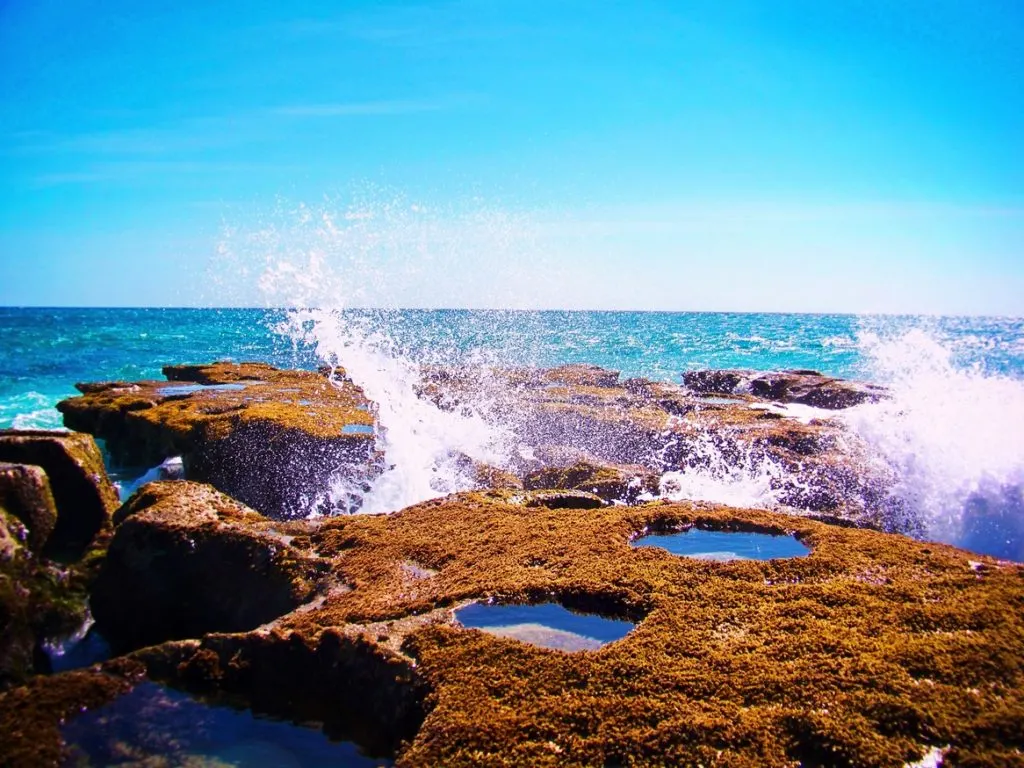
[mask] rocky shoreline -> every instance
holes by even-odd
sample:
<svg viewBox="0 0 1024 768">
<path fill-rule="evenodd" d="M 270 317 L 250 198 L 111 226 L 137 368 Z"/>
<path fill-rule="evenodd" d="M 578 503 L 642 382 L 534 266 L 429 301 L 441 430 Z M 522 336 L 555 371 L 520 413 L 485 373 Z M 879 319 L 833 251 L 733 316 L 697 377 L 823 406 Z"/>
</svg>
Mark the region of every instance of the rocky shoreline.
<svg viewBox="0 0 1024 768">
<path fill-rule="evenodd" d="M 680 385 L 632 379 L 595 367 L 423 370 L 419 396 L 445 410 L 467 409 L 504 422 L 518 443 L 531 446 L 499 467 L 456 456 L 476 488 L 384 514 L 345 515 L 388 465 L 375 404 L 340 371 L 280 371 L 264 364 L 219 364 L 165 368 L 166 381 L 89 383 L 59 406 L 70 432 L 0 431 L 0 765 L 57 765 L 67 756 L 61 726 L 151 680 L 203 695 L 227 697 L 254 711 L 322 727 L 400 765 L 594 765 L 905 766 L 937 751 L 948 765 L 1024 765 L 1024 567 L 876 529 L 887 519 L 890 477 L 865 459 L 855 440 L 831 413 L 887 396 L 883 390 L 810 372 L 703 371 L 685 375 Z M 595 650 L 561 651 L 459 625 L 453 612 L 468 604 L 551 604 L 636 625 L 625 637 Z M 670 473 L 709 461 L 708 445 L 727 460 L 769 459 L 788 470 L 776 479 L 780 512 L 665 499 Z M 792 536 L 811 550 L 806 557 L 762 560 L 685 557 L 630 545 L 643 535 L 699 530 Z M 115 658 L 83 669 L 52 674 L 42 647 L 82 625 L 90 609 Z M 146 484 L 120 505 L 93 437 L 117 463 L 148 467 L 180 455 L 185 479 Z M 329 493 L 341 479 L 349 497 Z"/>
</svg>

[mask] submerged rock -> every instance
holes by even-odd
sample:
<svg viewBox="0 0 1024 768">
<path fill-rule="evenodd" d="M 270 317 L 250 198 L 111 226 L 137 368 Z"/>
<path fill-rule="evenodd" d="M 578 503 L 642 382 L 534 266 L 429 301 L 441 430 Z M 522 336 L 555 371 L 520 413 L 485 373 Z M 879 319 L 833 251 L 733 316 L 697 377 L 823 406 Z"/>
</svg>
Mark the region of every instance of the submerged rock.
<svg viewBox="0 0 1024 768">
<path fill-rule="evenodd" d="M 195 687 L 237 694 L 288 717 L 324 718 L 333 706 L 357 715 L 362 694 L 364 738 L 393 746 L 400 765 L 704 763 L 780 766 L 796 764 L 901 766 L 919 759 L 933 745 L 951 746 L 946 759 L 996 765 L 1024 746 L 1024 684 L 1016 671 L 1024 651 L 1024 568 L 895 535 L 831 526 L 799 517 L 691 503 L 558 509 L 523 503 L 523 491 L 458 494 L 385 516 L 354 516 L 307 524 L 309 550 L 349 584 L 252 632 L 209 636 L 139 651 L 153 676 Z M 547 603 L 638 623 L 630 634 L 595 651 L 560 652 L 458 626 L 452 608 L 491 598 L 502 603 Z M 813 550 L 806 558 L 718 562 L 678 557 L 656 549 L 632 549 L 629 543 L 642 533 L 679 531 L 688 527 L 794 535 Z M 235 535 L 213 527 L 210 536 Z"/>
<path fill-rule="evenodd" d="M 99 628 L 111 645 L 121 651 L 176 638 L 197 637 L 209 632 L 249 630 L 290 611 L 311 598 L 327 565 L 294 544 L 287 523 L 275 523 L 210 487 L 185 481 L 144 485 L 117 514 L 118 525 L 93 590 L 91 604 Z"/>
<path fill-rule="evenodd" d="M 64 722 L 91 709 L 101 707 L 132 688 L 144 675 L 145 667 L 137 662 L 119 660 L 108 665 L 106 670 L 73 671 L 54 676 L 38 677 L 23 686 L 0 693 L 0 766 L 49 766 L 64 765 L 68 756 L 59 729 Z"/>
<path fill-rule="evenodd" d="M 163 370 L 169 381 L 78 385 L 82 395 L 59 403 L 66 425 L 104 439 L 114 461 L 135 466 L 153 466 L 172 456 L 182 456 L 187 479 L 207 482 L 265 514 L 282 518 L 332 511 L 331 487 L 348 486 L 355 492 L 341 504 L 358 504 L 360 491 L 383 469 L 375 447 L 373 406 L 340 369 L 334 378 L 308 371 L 283 371 L 260 363 L 219 363 L 201 366 L 169 366 Z"/>
</svg>

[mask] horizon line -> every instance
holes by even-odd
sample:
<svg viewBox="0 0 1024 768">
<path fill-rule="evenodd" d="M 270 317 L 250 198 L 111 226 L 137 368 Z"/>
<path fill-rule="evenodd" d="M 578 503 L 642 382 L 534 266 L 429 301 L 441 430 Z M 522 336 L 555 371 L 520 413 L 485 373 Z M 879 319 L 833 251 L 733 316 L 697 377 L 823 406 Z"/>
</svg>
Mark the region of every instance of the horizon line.
<svg viewBox="0 0 1024 768">
<path fill-rule="evenodd" d="M 630 314 L 688 314 L 721 315 L 729 314 L 754 315 L 863 317 L 950 318 L 964 318 L 1024 320 L 1024 315 L 969 313 L 907 312 L 875 311 L 871 312 L 835 311 L 730 310 L 605 309 L 517 308 L 421 307 L 417 306 L 393 307 L 353 306 L 349 307 L 283 306 L 274 307 L 250 305 L 224 306 L 152 305 L 144 306 L 122 305 L 78 305 L 10 304 L 0 306 L 0 310 L 30 310 L 161 311 L 248 311 L 285 312 L 301 310 L 326 309 L 347 312 L 460 312 L 509 313 Z"/>
</svg>

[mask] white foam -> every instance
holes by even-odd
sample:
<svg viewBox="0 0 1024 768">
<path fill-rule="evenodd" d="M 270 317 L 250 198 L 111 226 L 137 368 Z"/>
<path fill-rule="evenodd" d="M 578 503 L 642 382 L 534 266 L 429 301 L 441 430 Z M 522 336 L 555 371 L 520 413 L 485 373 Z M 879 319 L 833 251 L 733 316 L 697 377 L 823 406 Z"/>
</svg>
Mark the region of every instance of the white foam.
<svg viewBox="0 0 1024 768">
<path fill-rule="evenodd" d="M 897 336 L 884 337 L 871 333 L 861 334 L 860 343 L 874 379 L 890 387 L 893 399 L 859 406 L 839 414 L 867 443 L 876 460 L 892 469 L 897 480 L 892 494 L 905 513 L 920 524 L 926 537 L 998 556 L 1024 560 L 1024 381 L 983 372 L 979 367 L 957 367 L 952 356 L 954 342 L 942 341 L 919 329 Z"/>
<path fill-rule="evenodd" d="M 777 505 L 780 492 L 778 486 L 785 473 L 784 469 L 774 461 L 749 449 L 741 450 L 738 455 L 730 458 L 723 454 L 710 433 L 687 439 L 690 466 L 663 473 L 659 485 L 659 495 L 664 499 L 704 501 L 745 508 L 770 508 Z"/>
<path fill-rule="evenodd" d="M 487 463 L 502 463 L 507 455 L 508 435 L 504 430 L 485 421 L 478 409 L 468 406 L 457 411 L 443 411 L 417 394 L 421 379 L 419 365 L 393 352 L 389 337 L 348 319 L 340 310 L 294 310 L 281 330 L 316 347 L 318 356 L 332 366 L 343 366 L 348 375 L 378 407 L 379 434 L 378 446 L 384 453 L 387 468 L 362 498 L 361 511 L 373 513 L 394 511 L 423 500 L 472 487 L 474 482 L 464 457 Z M 339 479 L 332 489 L 332 501 L 338 503 L 344 494 L 357 492 Z"/>
</svg>

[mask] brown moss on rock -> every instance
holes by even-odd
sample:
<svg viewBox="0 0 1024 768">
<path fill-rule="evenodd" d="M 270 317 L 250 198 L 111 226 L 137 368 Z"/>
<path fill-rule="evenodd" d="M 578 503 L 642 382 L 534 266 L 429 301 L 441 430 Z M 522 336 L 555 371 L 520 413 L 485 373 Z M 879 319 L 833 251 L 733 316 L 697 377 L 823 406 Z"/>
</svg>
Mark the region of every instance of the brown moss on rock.
<svg viewBox="0 0 1024 768">
<path fill-rule="evenodd" d="M 109 517 L 119 504 L 117 494 L 105 471 L 101 454 L 93 438 L 86 434 L 38 430 L 0 430 L 0 461 L 38 466 L 46 473 L 58 514 L 52 533 L 47 538 L 46 554 L 66 559 L 74 559 L 82 555 L 99 532 L 109 528 Z"/>
<path fill-rule="evenodd" d="M 163 370 L 169 381 L 138 382 L 127 386 L 79 385 L 83 395 L 58 404 L 67 426 L 102 437 L 116 462 L 132 466 L 152 466 L 171 456 L 182 455 L 187 479 L 207 482 L 264 513 L 276 517 L 304 516 L 319 504 L 327 507 L 327 488 L 332 479 L 343 478 L 355 486 L 364 485 L 381 471 L 380 458 L 375 450 L 373 406 L 339 368 L 333 379 L 312 371 L 282 371 L 261 363 L 219 363 L 199 366 L 169 366 Z"/>
<path fill-rule="evenodd" d="M 274 523 L 210 487 L 185 481 L 147 484 L 120 510 L 118 526 L 92 592 L 92 607 L 99 627 L 113 647 L 123 650 L 176 638 L 197 637 L 212 631 L 248 630 L 290 611 L 311 598 L 327 566 L 292 542 L 288 523 Z"/>
<path fill-rule="evenodd" d="M 635 502 L 642 493 L 657 493 L 659 478 L 657 473 L 641 466 L 627 467 L 578 461 L 568 466 L 552 466 L 530 473 L 525 479 L 523 485 L 528 490 L 551 489 L 570 489 L 592 493 L 607 501 Z"/>
<path fill-rule="evenodd" d="M 898 766 L 920 759 L 930 746 L 949 746 L 957 764 L 993 764 L 1024 747 L 1024 568 L 941 545 L 771 513 L 684 502 L 555 510 L 530 504 L 530 491 L 492 491 L 426 502 L 389 516 L 353 516 L 309 525 L 308 546 L 347 585 L 251 634 L 215 636 L 176 652 L 174 664 L 163 664 L 166 674 L 252 690 L 273 685 L 238 682 L 246 675 L 285 676 L 292 659 L 313 659 L 325 636 L 355 637 L 393 662 L 400 687 L 416 688 L 426 719 L 398 755 L 399 765 L 578 765 L 645 764 L 781 766 L 803 765 Z M 639 622 L 629 635 L 594 652 L 568 653 L 543 649 L 454 625 L 448 609 L 485 597 L 507 602 L 550 602 Z M 794 535 L 813 549 L 810 556 L 788 560 L 712 562 L 673 556 L 662 550 L 629 546 L 638 534 L 692 527 Z M 301 679 L 315 679 L 322 668 L 306 660 Z M 263 645 L 276 662 L 260 672 Z"/>
</svg>

